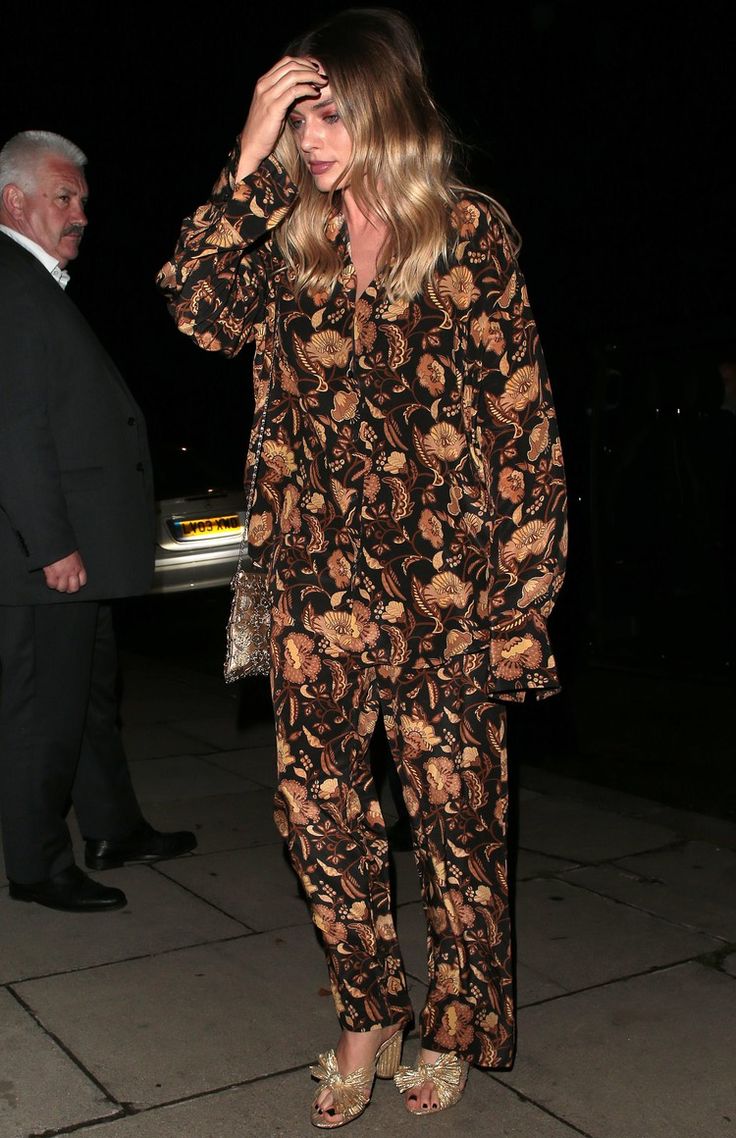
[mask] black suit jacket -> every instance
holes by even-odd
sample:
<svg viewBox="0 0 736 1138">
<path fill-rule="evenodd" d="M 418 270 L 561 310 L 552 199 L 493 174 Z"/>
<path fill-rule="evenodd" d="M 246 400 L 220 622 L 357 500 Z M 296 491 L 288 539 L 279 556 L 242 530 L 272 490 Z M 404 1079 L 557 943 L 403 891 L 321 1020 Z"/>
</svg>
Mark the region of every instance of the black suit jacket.
<svg viewBox="0 0 736 1138">
<path fill-rule="evenodd" d="M 151 584 L 154 536 L 152 479 L 144 419 L 118 371 L 71 299 L 33 255 L 0 232 L 0 605 L 26 605 L 104 599 L 146 592 Z M 76 594 L 61 594 L 45 586 L 43 567 L 79 549 L 88 573 L 88 584 Z"/>
</svg>

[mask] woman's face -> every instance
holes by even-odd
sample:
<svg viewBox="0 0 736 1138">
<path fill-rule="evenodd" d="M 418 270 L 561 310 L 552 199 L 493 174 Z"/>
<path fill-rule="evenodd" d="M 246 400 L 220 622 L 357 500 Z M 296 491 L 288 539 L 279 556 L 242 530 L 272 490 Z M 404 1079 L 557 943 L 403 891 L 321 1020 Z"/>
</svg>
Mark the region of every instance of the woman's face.
<svg viewBox="0 0 736 1138">
<path fill-rule="evenodd" d="M 351 139 L 337 111 L 328 84 L 313 98 L 304 98 L 295 103 L 288 116 L 289 125 L 306 166 L 313 178 L 316 188 L 324 193 L 339 186 L 346 188 L 340 183 L 350 160 L 352 149 Z"/>
</svg>

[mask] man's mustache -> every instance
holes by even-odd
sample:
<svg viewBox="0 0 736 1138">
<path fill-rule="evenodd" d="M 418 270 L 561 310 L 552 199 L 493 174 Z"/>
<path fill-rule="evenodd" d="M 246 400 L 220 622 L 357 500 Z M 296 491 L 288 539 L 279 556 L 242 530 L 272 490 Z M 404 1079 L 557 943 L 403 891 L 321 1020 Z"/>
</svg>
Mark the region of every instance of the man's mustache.
<svg viewBox="0 0 736 1138">
<path fill-rule="evenodd" d="M 84 226 L 78 224 L 74 224 L 69 226 L 64 229 L 63 234 L 65 236 L 70 235 L 74 235 L 83 236 L 84 232 Z"/>
</svg>

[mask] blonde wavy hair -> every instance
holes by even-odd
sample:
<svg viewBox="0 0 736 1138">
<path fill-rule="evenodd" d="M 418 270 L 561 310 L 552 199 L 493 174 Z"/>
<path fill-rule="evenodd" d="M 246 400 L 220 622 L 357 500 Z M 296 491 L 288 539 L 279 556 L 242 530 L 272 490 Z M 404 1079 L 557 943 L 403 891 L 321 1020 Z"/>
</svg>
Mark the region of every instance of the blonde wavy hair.
<svg viewBox="0 0 736 1138">
<path fill-rule="evenodd" d="M 376 216 L 387 225 L 387 236 L 380 254 L 378 269 L 387 295 L 392 301 L 414 297 L 420 292 L 439 262 L 445 261 L 453 241 L 451 210 L 462 188 L 452 171 L 453 139 L 428 90 L 421 51 L 416 33 L 402 14 L 391 9 L 352 9 L 341 12 L 290 44 L 287 54 L 317 58 L 328 76 L 334 102 L 353 144 L 346 177 L 360 210 Z M 318 190 L 301 157 L 289 126 L 285 127 L 274 153 L 298 188 L 296 203 L 274 235 L 286 263 L 296 272 L 296 290 L 334 287 L 342 266 L 337 252 L 325 235 L 339 190 L 327 194 Z"/>
</svg>

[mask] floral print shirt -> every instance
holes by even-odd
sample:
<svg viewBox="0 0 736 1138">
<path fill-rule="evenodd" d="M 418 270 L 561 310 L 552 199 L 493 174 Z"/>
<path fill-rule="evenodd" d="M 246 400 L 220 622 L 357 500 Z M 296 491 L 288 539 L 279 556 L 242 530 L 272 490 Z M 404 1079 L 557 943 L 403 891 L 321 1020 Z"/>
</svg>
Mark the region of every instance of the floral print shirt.
<svg viewBox="0 0 736 1138">
<path fill-rule="evenodd" d="M 254 557 L 269 568 L 274 598 L 273 648 L 288 672 L 311 677 L 320 657 L 337 659 L 349 653 L 369 666 L 433 667 L 469 653 L 489 651 L 498 695 L 517 700 L 528 690 L 553 691 L 558 683 L 545 623 L 562 581 L 566 542 L 564 473 L 552 396 L 526 288 L 501 223 L 486 198 L 468 190 L 452 210 L 456 245 L 418 297 L 389 303 L 378 277 L 357 297 L 347 227 L 339 212 L 331 217 L 325 234 L 339 251 L 343 267 L 334 290 L 293 291 L 291 276 L 271 235 L 294 201 L 297 190 L 273 156 L 240 183 L 234 179 L 237 150 L 217 182 L 210 200 L 185 220 L 174 256 L 158 276 L 179 329 L 205 348 L 234 356 L 247 341 L 255 341 L 255 439 L 271 384 L 249 541 Z M 252 474 L 252 448 L 246 466 L 246 481 Z"/>
</svg>

